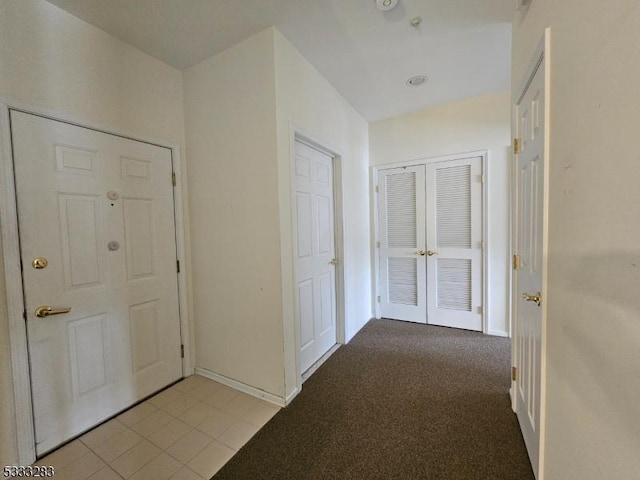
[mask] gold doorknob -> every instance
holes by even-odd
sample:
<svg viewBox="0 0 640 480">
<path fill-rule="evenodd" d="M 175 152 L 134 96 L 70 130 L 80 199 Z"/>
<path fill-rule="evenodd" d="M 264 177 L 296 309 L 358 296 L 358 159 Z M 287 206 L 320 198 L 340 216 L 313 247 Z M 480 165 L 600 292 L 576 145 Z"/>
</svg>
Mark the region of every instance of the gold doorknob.
<svg viewBox="0 0 640 480">
<path fill-rule="evenodd" d="M 337 258 L 333 258 L 333 259 L 329 261 L 329 264 L 334 265 L 334 266 L 338 265 L 338 261 Z"/>
<path fill-rule="evenodd" d="M 68 313 L 71 311 L 71 307 L 59 307 L 43 306 L 39 306 L 35 311 L 35 315 L 40 318 L 48 317 L 48 316 Z"/>
<path fill-rule="evenodd" d="M 428 253 L 424 250 L 420 250 L 415 253 L 420 256 L 424 256 Z"/>
<path fill-rule="evenodd" d="M 537 306 L 540 306 L 541 302 L 541 292 L 537 292 L 536 294 L 532 295 L 525 293 L 522 294 L 522 298 L 526 301 L 533 302 L 535 302 Z"/>
<path fill-rule="evenodd" d="M 32 264 L 33 268 L 38 269 L 43 269 L 47 267 L 48 263 L 47 259 L 43 257 L 40 257 L 33 259 Z"/>
<path fill-rule="evenodd" d="M 426 252 L 428 256 L 431 256 L 438 255 L 438 252 L 430 250 L 426 250 L 428 251 Z"/>
</svg>

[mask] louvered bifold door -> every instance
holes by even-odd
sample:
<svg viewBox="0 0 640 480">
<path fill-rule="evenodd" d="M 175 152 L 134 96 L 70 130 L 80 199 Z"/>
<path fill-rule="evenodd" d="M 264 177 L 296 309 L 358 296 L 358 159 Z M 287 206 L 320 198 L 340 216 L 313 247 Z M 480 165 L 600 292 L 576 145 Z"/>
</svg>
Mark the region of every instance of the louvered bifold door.
<svg viewBox="0 0 640 480">
<path fill-rule="evenodd" d="M 427 166 L 426 182 L 427 198 L 427 303 L 428 323 L 438 325 L 482 331 L 482 160 L 480 156 L 464 159 L 433 163 Z"/>
<path fill-rule="evenodd" d="M 425 166 L 418 166 L 383 170 L 379 171 L 379 218 L 380 246 L 379 250 L 381 290 L 380 301 L 382 317 L 413 322 L 426 323 L 426 259 L 424 255 L 425 241 Z"/>
</svg>

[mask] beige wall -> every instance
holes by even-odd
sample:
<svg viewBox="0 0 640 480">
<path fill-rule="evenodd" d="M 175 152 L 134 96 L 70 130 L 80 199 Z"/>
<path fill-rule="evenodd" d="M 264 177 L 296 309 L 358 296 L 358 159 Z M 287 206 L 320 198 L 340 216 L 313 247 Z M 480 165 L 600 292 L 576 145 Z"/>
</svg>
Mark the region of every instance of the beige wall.
<svg viewBox="0 0 640 480">
<path fill-rule="evenodd" d="M 345 269 L 347 273 L 347 332 L 350 339 L 370 317 L 366 160 L 368 139 L 366 123 L 277 30 L 270 28 L 186 71 L 184 76 L 187 143 L 190 165 L 189 177 L 196 332 L 197 366 L 273 395 L 283 400 L 293 392 L 296 385 L 291 216 L 290 143 L 290 123 L 343 155 L 346 197 L 345 210 L 351 219 L 345 231 Z"/>
<path fill-rule="evenodd" d="M 185 109 L 188 153 L 190 161 L 189 181 L 192 224 L 193 291 L 196 334 L 196 366 L 281 397 L 284 393 L 280 253 L 276 135 L 276 100 L 273 35 L 270 29 L 265 31 L 185 71 Z"/>
<path fill-rule="evenodd" d="M 637 58 L 640 45 L 640 4 L 635 0 L 604 2 L 597 0 L 534 0 L 526 16 L 519 15 L 514 22 L 513 65 L 513 85 L 519 86 L 546 27 L 551 26 L 551 110 L 549 218 L 549 246 L 547 344 L 547 410 L 543 473 L 545 480 L 625 480 L 637 477 L 640 470 L 640 294 L 640 174 L 639 159 L 631 139 L 637 138 L 640 125 L 640 63 Z"/>
<path fill-rule="evenodd" d="M 509 317 L 509 219 L 510 131 L 511 101 L 509 92 L 501 92 L 411 113 L 372 123 L 369 127 L 370 143 L 370 165 L 375 166 L 474 151 L 488 151 L 488 262 L 489 266 L 488 331 L 493 334 L 506 335 L 510 332 Z"/>
<path fill-rule="evenodd" d="M 154 138 L 164 142 L 179 145 L 183 143 L 184 133 L 182 90 L 182 76 L 180 72 L 148 56 L 42 0 L 0 0 L 0 98 L 9 102 L 19 102 L 50 110 L 81 121 L 103 125 L 108 128 Z M 17 457 L 8 343 L 8 329 L 4 291 L 4 270 L 0 270 L 0 465 L 17 464 Z"/>
<path fill-rule="evenodd" d="M 282 269 L 282 293 L 285 349 L 285 379 L 287 396 L 291 395 L 296 386 L 294 319 L 294 292 L 291 195 L 291 136 L 293 128 L 306 135 L 342 156 L 342 183 L 344 222 L 344 258 L 340 258 L 345 271 L 345 336 L 347 340 L 351 339 L 371 317 L 370 265 L 369 261 L 368 148 L 368 136 L 367 123 L 351 106 L 279 32 L 274 29 L 277 101 L 279 204 Z"/>
</svg>

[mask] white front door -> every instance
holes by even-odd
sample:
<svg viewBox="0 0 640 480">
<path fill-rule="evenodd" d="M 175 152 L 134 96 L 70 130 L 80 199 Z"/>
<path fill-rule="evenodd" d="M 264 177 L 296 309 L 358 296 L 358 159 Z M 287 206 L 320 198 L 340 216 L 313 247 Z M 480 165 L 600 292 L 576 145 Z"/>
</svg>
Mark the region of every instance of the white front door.
<svg viewBox="0 0 640 480">
<path fill-rule="evenodd" d="M 427 207 L 427 311 L 429 324 L 482 331 L 482 158 L 477 156 L 428 164 L 426 173 Z"/>
<path fill-rule="evenodd" d="M 425 238 L 425 165 L 380 170 L 378 174 L 379 182 L 379 251 L 380 273 L 380 301 L 381 317 L 420 323 L 427 323 L 426 301 L 427 295 Z"/>
<path fill-rule="evenodd" d="M 300 350 L 299 363 L 300 373 L 304 373 L 330 349 L 336 344 L 336 270 L 334 220 L 333 161 L 330 156 L 296 140 L 294 163 L 294 211 L 296 300 L 299 331 Z"/>
<path fill-rule="evenodd" d="M 517 295 L 514 307 L 515 353 L 515 363 L 517 374 L 515 385 L 516 395 L 516 411 L 533 468 L 537 476 L 540 436 L 541 340 L 542 310 L 540 305 L 542 293 L 543 245 L 544 142 L 545 96 L 544 87 L 544 66 L 542 63 L 517 107 L 517 135 L 520 140 L 520 149 L 517 158 L 516 190 L 517 194 L 516 240 L 515 244 L 520 264 L 514 275 L 514 289 Z"/>
<path fill-rule="evenodd" d="M 168 149 L 12 110 L 11 123 L 30 364 L 37 454 L 41 455 L 181 377 L 180 326 L 179 319 L 171 153 Z"/>
</svg>

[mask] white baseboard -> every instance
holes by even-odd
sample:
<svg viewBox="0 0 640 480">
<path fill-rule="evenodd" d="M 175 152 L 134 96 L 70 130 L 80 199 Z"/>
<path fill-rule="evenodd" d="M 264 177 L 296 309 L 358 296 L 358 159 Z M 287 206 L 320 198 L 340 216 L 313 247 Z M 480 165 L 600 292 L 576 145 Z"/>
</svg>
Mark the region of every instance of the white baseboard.
<svg viewBox="0 0 640 480">
<path fill-rule="evenodd" d="M 269 402 L 280 407 L 284 407 L 288 402 L 288 396 L 286 401 L 281 397 L 232 379 L 199 367 L 195 367 L 195 373 L 199 375 L 217 382 L 237 390 L 255 397 Z"/>
<path fill-rule="evenodd" d="M 289 405 L 294 398 L 300 393 L 302 389 L 298 387 L 297 387 L 286 397 L 285 402 L 285 406 Z"/>
<path fill-rule="evenodd" d="M 508 337 L 510 336 L 508 332 L 504 331 L 491 330 L 487 332 L 487 335 L 503 337 Z"/>
</svg>

